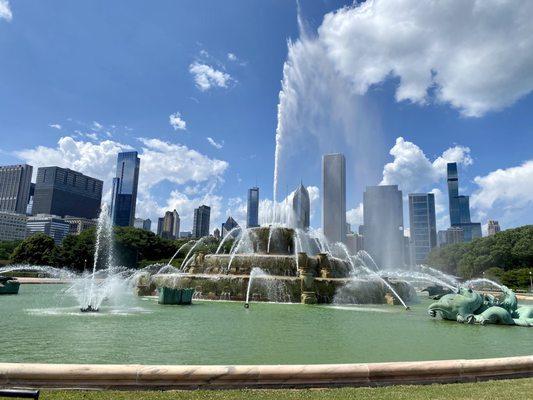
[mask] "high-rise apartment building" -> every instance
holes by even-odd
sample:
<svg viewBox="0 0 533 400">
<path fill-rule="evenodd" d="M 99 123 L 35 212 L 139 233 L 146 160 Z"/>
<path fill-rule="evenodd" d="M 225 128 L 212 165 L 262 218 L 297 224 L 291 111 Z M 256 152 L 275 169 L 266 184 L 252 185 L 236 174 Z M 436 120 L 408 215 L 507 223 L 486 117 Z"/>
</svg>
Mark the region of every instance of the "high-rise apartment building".
<svg viewBox="0 0 533 400">
<path fill-rule="evenodd" d="M 404 234 L 403 211 L 402 194 L 397 185 L 382 185 L 380 186 L 368 186 L 364 192 L 363 207 L 363 216 L 364 224 L 362 229 L 365 249 L 373 258 L 380 268 L 392 268 L 403 266 L 404 262 Z"/>
<path fill-rule="evenodd" d="M 117 161 L 116 175 L 113 181 L 111 212 L 113 224 L 119 226 L 133 226 L 134 223 L 136 204 L 140 164 L 140 160 L 137 151 L 131 152 L 123 152 L 118 154 Z"/>
<path fill-rule="evenodd" d="M 307 190 L 301 183 L 296 190 L 294 194 L 292 204 L 292 208 L 294 219 L 294 224 L 296 228 L 306 230 L 310 227 L 310 199 L 309 194 Z"/>
<path fill-rule="evenodd" d="M 33 167 L 26 164 L 16 165 L 0 166 L 0 212 L 16 213 L 21 214 L 25 214 L 26 212 L 30 194 L 30 189 Z"/>
<path fill-rule="evenodd" d="M 426 261 L 427 256 L 432 249 L 437 246 L 436 221 L 434 193 L 428 193 L 426 194 L 409 194 L 409 206 L 410 236 L 411 240 L 410 245 L 413 255 L 413 262 L 416 264 L 421 264 Z"/>
<path fill-rule="evenodd" d="M 210 217 L 210 206 L 203 205 L 198 208 L 194 210 L 193 231 L 193 237 L 198 238 L 204 237 L 209 235 Z"/>
<path fill-rule="evenodd" d="M 248 190 L 247 209 L 247 228 L 254 227 L 259 227 L 259 187 L 253 187 Z"/>
<path fill-rule="evenodd" d="M 180 218 L 178 212 L 175 210 L 171 211 L 166 212 L 162 222 L 161 237 L 169 239 L 175 239 L 179 237 L 180 223 Z"/>
<path fill-rule="evenodd" d="M 501 231 L 501 229 L 498 221 L 494 220 L 489 220 L 488 223 L 488 236 L 492 236 Z"/>
<path fill-rule="evenodd" d="M 323 156 L 322 164 L 322 188 L 323 192 L 322 201 L 322 222 L 323 232 L 326 238 L 330 242 L 344 242 L 346 237 L 346 164 L 344 154 L 329 154 Z"/>
<path fill-rule="evenodd" d="M 54 215 L 63 217 L 68 215 L 70 216 L 86 218 L 90 219 L 97 218 L 99 214 L 101 203 L 103 185 L 102 181 L 85 175 L 79 172 L 68 169 L 53 166 L 38 168 L 33 198 L 32 215 L 45 214 Z"/>
<path fill-rule="evenodd" d="M 450 222 L 452 227 L 457 227 L 463 229 L 463 241 L 468 242 L 482 235 L 481 230 L 481 223 L 471 222 L 469 202 L 469 196 L 459 195 L 458 189 L 459 187 L 457 163 L 447 163 L 447 178 L 449 201 Z"/>
</svg>

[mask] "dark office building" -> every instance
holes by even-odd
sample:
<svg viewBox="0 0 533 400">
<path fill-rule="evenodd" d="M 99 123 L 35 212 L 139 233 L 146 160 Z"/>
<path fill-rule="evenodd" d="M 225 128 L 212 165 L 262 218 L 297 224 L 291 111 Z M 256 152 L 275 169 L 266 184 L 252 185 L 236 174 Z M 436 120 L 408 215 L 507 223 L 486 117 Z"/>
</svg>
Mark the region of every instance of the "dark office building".
<svg viewBox="0 0 533 400">
<path fill-rule="evenodd" d="M 194 238 L 200 238 L 209 235 L 210 217 L 210 206 L 203 205 L 198 208 L 194 210 L 193 232 L 192 233 Z"/>
<path fill-rule="evenodd" d="M 0 211 L 12 213 L 25 214 L 30 194 L 31 179 L 33 167 L 26 164 L 19 165 L 0 166 Z"/>
<path fill-rule="evenodd" d="M 414 258 L 413 262 L 418 265 L 424 263 L 431 249 L 437 246 L 435 203 L 434 194 L 431 193 L 409 194 L 409 210 L 411 247 Z"/>
<path fill-rule="evenodd" d="M 259 212 L 259 187 L 253 187 L 248 190 L 247 211 L 247 228 L 259 226 L 259 220 L 258 216 Z"/>
<path fill-rule="evenodd" d="M 136 204 L 138 184 L 140 164 L 140 160 L 136 151 L 132 152 L 123 152 L 118 154 L 117 163 L 116 176 L 113 180 L 111 211 L 111 217 L 114 225 L 121 226 L 134 226 Z"/>
<path fill-rule="evenodd" d="M 457 163 L 447 163 L 447 177 L 449 200 L 449 207 L 451 227 L 463 228 L 464 237 L 464 241 L 468 242 L 475 238 L 482 236 L 481 227 L 481 223 L 471 222 L 469 203 L 469 196 L 459 195 L 458 190 L 458 176 Z"/>
<path fill-rule="evenodd" d="M 102 181 L 85 175 L 79 172 L 68 169 L 57 167 L 43 167 L 38 169 L 33 200 L 32 215 L 43 214 L 54 215 L 63 217 L 67 215 L 77 217 L 81 217 L 90 219 L 97 218 L 99 213 L 101 202 L 103 183 Z"/>
</svg>

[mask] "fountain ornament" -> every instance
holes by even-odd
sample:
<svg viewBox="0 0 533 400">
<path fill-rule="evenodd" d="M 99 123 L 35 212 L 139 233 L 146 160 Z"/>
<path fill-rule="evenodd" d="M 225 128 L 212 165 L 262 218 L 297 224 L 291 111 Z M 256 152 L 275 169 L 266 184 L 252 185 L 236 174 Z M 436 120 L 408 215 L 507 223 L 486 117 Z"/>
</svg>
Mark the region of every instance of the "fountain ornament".
<svg viewBox="0 0 533 400">
<path fill-rule="evenodd" d="M 470 287 L 459 287 L 455 293 L 443 295 L 437 302 L 430 305 L 428 309 L 428 314 L 432 317 L 440 316 L 442 319 L 454 321 L 461 323 L 486 325 L 487 324 L 514 325 L 518 326 L 533 327 L 533 307 L 529 306 L 523 306 L 519 307 L 515 293 L 505 286 L 495 284 L 503 292 L 499 298 L 489 294 L 481 294 L 477 292 Z"/>
</svg>

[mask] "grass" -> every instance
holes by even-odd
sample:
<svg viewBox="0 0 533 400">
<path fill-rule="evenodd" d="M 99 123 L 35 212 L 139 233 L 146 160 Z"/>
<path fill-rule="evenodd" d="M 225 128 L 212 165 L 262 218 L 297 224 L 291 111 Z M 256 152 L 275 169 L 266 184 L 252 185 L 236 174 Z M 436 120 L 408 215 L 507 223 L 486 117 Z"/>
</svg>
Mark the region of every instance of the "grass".
<svg viewBox="0 0 533 400">
<path fill-rule="evenodd" d="M 105 399 L 128 400 L 161 400 L 174 399 L 201 400 L 205 399 L 222 400 L 256 399 L 267 400 L 287 399 L 322 400 L 351 399 L 363 400 L 368 399 L 377 400 L 404 399 L 408 400 L 429 399 L 451 399 L 455 400 L 470 399 L 478 400 L 483 399 L 505 399 L 522 400 L 531 399 L 533 395 L 533 378 L 492 381 L 473 383 L 449 384 L 443 385 L 437 384 L 422 386 L 393 386 L 377 388 L 349 388 L 319 389 L 235 390 L 226 390 L 208 391 L 204 390 L 190 391 L 68 391 L 42 391 L 39 399 L 50 400 L 101 400 Z"/>
</svg>

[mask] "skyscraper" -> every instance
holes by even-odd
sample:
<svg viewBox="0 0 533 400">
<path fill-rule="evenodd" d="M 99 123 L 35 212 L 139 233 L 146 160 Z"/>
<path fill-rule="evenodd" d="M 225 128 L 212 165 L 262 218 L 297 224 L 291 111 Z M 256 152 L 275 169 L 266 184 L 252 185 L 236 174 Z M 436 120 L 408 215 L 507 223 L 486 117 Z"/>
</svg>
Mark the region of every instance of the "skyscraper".
<svg viewBox="0 0 533 400">
<path fill-rule="evenodd" d="M 477 237 L 481 237 L 481 224 L 479 223 L 471 222 L 469 203 L 469 196 L 459 195 L 458 190 L 459 185 L 458 180 L 458 176 L 457 163 L 447 163 L 447 177 L 449 200 L 449 207 L 451 227 L 457 227 L 463 229 L 463 241 L 468 242 Z"/>
<path fill-rule="evenodd" d="M 310 200 L 309 195 L 307 189 L 301 183 L 296 190 L 293 197 L 292 206 L 293 213 L 295 220 L 295 228 L 307 230 L 310 225 Z"/>
<path fill-rule="evenodd" d="M 210 206 L 203 205 L 198 208 L 194 210 L 193 231 L 192 233 L 194 238 L 200 238 L 209 235 L 210 217 Z"/>
<path fill-rule="evenodd" d="M 26 164 L 16 165 L 0 166 L 0 211 L 11 213 L 25 214 L 29 199 L 32 173 L 33 167 Z"/>
<path fill-rule="evenodd" d="M 136 151 L 131 152 L 122 152 L 118 154 L 117 161 L 116 176 L 113 180 L 111 211 L 112 220 L 114 225 L 121 226 L 133 226 L 135 215 L 136 202 L 139 176 L 140 160 Z"/>
<path fill-rule="evenodd" d="M 221 235 L 223 239 L 232 229 L 239 227 L 238 223 L 230 216 L 229 216 L 226 221 L 226 222 L 222 223 L 221 230 Z M 232 237 L 237 237 L 239 234 L 238 230 L 232 233 Z"/>
<path fill-rule="evenodd" d="M 258 216 L 259 210 L 259 187 L 253 187 L 248 190 L 247 211 L 247 228 L 259 226 L 259 220 Z"/>
<path fill-rule="evenodd" d="M 403 211 L 402 194 L 397 185 L 382 185 L 380 186 L 368 186 L 364 192 L 363 209 L 363 216 L 364 222 L 363 229 L 364 245 L 365 249 L 373 258 L 381 268 L 392 268 L 404 265 L 404 247 L 403 220 Z"/>
<path fill-rule="evenodd" d="M 437 244 L 435 205 L 434 193 L 428 193 L 426 194 L 409 194 L 409 210 L 410 228 L 411 246 L 414 254 L 414 264 L 422 264 L 426 259 L 429 253 Z"/>
<path fill-rule="evenodd" d="M 68 169 L 53 166 L 38 168 L 33 198 L 32 215 L 43 214 L 55 215 L 63 217 L 68 216 L 87 218 L 90 219 L 97 218 L 99 214 L 101 204 L 103 181 L 85 175 L 79 172 Z"/>
<path fill-rule="evenodd" d="M 492 236 L 501 231 L 501 229 L 499 225 L 499 222 L 495 220 L 489 220 L 488 223 L 488 236 Z"/>
<path fill-rule="evenodd" d="M 340 154 L 329 154 L 323 156 L 322 177 L 322 186 L 323 190 L 322 203 L 322 222 L 323 232 L 328 241 L 333 242 L 344 242 L 346 235 L 346 168 L 344 155 Z"/>
<path fill-rule="evenodd" d="M 171 211 L 167 211 L 163 218 L 161 236 L 168 239 L 175 239 L 179 237 L 180 219 L 179 215 L 176 210 Z"/>
</svg>

